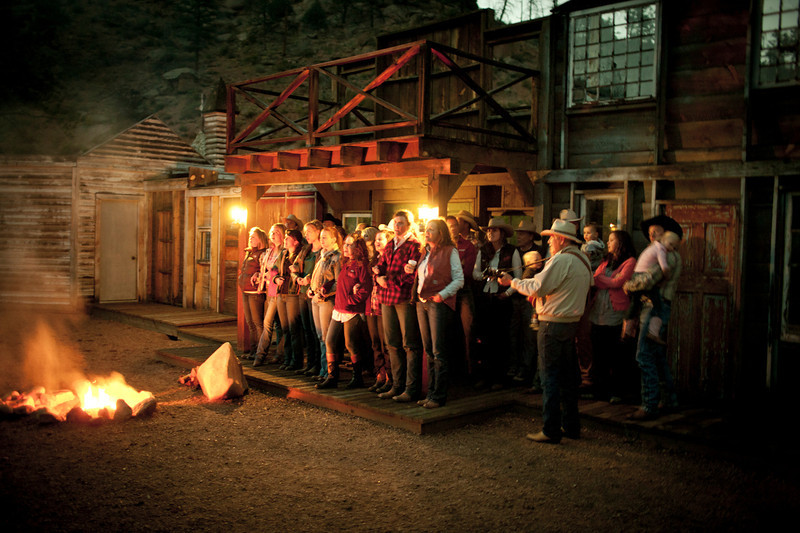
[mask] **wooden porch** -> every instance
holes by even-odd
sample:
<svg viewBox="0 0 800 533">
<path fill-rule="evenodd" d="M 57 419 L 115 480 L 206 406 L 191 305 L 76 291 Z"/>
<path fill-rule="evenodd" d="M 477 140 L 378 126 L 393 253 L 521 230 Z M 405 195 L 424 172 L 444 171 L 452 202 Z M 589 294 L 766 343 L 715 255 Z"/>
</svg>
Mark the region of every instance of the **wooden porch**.
<svg viewBox="0 0 800 533">
<path fill-rule="evenodd" d="M 541 394 L 529 394 L 521 387 L 491 392 L 477 392 L 466 386 L 453 385 L 447 406 L 430 411 L 412 404 L 398 404 L 390 400 L 382 400 L 364 389 L 348 391 L 343 388 L 321 391 L 314 388 L 314 382 L 289 371 L 280 371 L 274 364 L 253 368 L 246 362 L 243 367 L 250 386 L 285 397 L 392 426 L 418 434 L 426 434 L 449 430 L 473 423 L 479 423 L 504 412 L 513 411 L 522 413 L 540 421 L 542 404 Z M 121 304 L 95 304 L 92 309 L 92 316 L 125 323 L 137 327 L 204 344 L 196 347 L 160 350 L 156 355 L 166 361 L 185 368 L 191 368 L 200 364 L 225 341 L 235 346 L 236 332 L 235 317 L 207 311 L 190 310 L 162 304 L 125 303 Z M 678 443 L 682 446 L 709 445 L 730 445 L 730 433 L 737 431 L 735 423 L 729 423 L 721 412 L 704 408 L 687 408 L 652 421 L 632 423 L 625 418 L 635 410 L 636 406 L 581 399 L 580 411 L 582 424 L 616 432 L 632 440 L 643 439 Z M 349 370 L 343 369 L 343 380 L 349 379 Z"/>
</svg>

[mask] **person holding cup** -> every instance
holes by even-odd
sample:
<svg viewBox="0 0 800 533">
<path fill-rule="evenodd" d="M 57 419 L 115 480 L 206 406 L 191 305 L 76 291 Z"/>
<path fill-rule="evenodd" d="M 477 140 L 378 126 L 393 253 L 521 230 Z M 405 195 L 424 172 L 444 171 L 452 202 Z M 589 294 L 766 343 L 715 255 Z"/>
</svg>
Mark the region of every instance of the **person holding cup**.
<svg viewBox="0 0 800 533">
<path fill-rule="evenodd" d="M 412 228 L 414 224 L 413 215 L 407 210 L 398 210 L 393 217 L 395 236 L 387 245 L 377 264 L 373 268 L 376 283 L 381 287 L 380 293 L 381 311 L 387 346 L 390 357 L 393 379 L 393 385 L 391 389 L 378 395 L 381 399 L 391 398 L 398 402 L 411 402 L 417 400 L 421 392 L 421 360 L 422 348 L 420 332 L 415 309 L 411 302 L 412 291 L 415 275 L 414 271 L 420 256 L 420 244 Z"/>
</svg>

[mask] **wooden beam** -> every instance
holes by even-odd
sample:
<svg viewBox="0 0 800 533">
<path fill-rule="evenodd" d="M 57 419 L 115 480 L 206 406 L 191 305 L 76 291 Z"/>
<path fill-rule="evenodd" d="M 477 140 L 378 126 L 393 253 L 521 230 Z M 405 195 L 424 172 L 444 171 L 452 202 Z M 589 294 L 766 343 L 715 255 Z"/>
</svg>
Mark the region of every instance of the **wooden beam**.
<svg viewBox="0 0 800 533">
<path fill-rule="evenodd" d="M 672 180 L 733 178 L 794 175 L 800 173 L 800 161 L 785 162 L 781 161 L 764 161 L 748 162 L 730 161 L 714 163 L 671 165 L 657 165 L 626 167 L 612 167 L 593 169 L 544 170 L 534 172 L 536 180 L 543 180 L 548 183 L 600 182 L 632 180 L 639 181 L 646 181 L 663 179 Z"/>
<path fill-rule="evenodd" d="M 331 166 L 332 151 L 323 149 L 309 149 L 308 160 L 308 167 L 327 168 Z"/>
<path fill-rule="evenodd" d="M 401 178 L 415 178 L 431 176 L 431 172 L 450 174 L 459 173 L 459 166 L 457 161 L 449 159 L 432 159 L 416 161 L 365 165 L 324 169 L 308 169 L 280 172 L 237 174 L 237 186 L 293 184 L 308 183 L 312 184 L 383 180 Z"/>
<path fill-rule="evenodd" d="M 275 159 L 272 155 L 262 154 L 254 154 L 250 156 L 250 169 L 255 171 L 266 172 L 273 170 L 275 163 Z"/>
<path fill-rule="evenodd" d="M 365 160 L 367 148 L 362 146 L 342 145 L 340 149 L 340 159 L 342 165 L 363 165 Z"/>
<path fill-rule="evenodd" d="M 330 208 L 336 213 L 341 213 L 344 208 L 344 202 L 342 193 L 333 189 L 332 185 L 328 183 L 320 183 L 315 185 L 317 189 Z"/>
<path fill-rule="evenodd" d="M 278 168 L 286 170 L 299 170 L 301 163 L 301 155 L 297 153 L 287 152 L 278 152 L 277 159 L 278 164 Z"/>
<path fill-rule="evenodd" d="M 508 169 L 509 175 L 514 183 L 517 187 L 522 195 L 521 202 L 527 205 L 534 205 L 534 189 L 532 181 L 525 170 L 519 169 Z"/>
<path fill-rule="evenodd" d="M 463 142 L 422 137 L 419 143 L 419 157 L 448 158 L 460 161 L 464 167 L 478 164 L 501 168 L 513 168 L 531 170 L 537 168 L 537 154 L 532 152 L 515 151 Z"/>
<path fill-rule="evenodd" d="M 406 147 L 406 143 L 402 143 L 394 141 L 377 141 L 377 158 L 379 161 L 392 162 L 396 162 L 400 160 Z"/>
</svg>

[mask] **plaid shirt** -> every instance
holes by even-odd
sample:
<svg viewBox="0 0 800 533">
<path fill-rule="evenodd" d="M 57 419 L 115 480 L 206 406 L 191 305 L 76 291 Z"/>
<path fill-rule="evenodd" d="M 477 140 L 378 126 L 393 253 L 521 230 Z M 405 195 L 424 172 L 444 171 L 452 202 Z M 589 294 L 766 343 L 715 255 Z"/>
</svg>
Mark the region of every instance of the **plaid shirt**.
<svg viewBox="0 0 800 533">
<path fill-rule="evenodd" d="M 394 239 L 388 243 L 376 266 L 379 270 L 379 275 L 386 275 L 387 288 L 381 287 L 379 291 L 380 302 L 385 305 L 393 305 L 401 303 L 407 303 L 411 301 L 412 291 L 415 275 L 405 273 L 404 266 L 411 260 L 419 261 L 421 255 L 420 250 L 420 242 L 410 235 L 407 240 L 395 250 L 395 243 Z"/>
</svg>

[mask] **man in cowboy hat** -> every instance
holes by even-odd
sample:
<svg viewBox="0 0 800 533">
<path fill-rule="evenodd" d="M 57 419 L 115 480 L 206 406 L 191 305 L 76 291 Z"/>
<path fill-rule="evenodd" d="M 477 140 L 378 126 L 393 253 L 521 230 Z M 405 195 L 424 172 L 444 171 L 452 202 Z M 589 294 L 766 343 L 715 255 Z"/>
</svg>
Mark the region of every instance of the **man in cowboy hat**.
<svg viewBox="0 0 800 533">
<path fill-rule="evenodd" d="M 302 232 L 304 226 L 303 221 L 299 219 L 295 214 L 289 214 L 284 218 L 284 222 L 286 226 L 287 230 L 298 230 Z"/>
<path fill-rule="evenodd" d="M 636 359 L 641 372 L 642 404 L 638 410 L 629 417 L 632 420 L 650 420 L 659 417 L 659 401 L 662 397 L 661 390 L 663 387 L 664 407 L 670 408 L 677 406 L 677 401 L 669 362 L 666 356 L 666 346 L 647 337 L 651 319 L 654 315 L 652 303 L 643 307 L 639 320 L 640 330 L 637 346 Z M 674 250 L 667 253 L 667 260 L 671 272 L 668 280 L 662 282 L 660 288 L 662 324 L 660 338 L 665 338 L 678 280 L 682 267 L 681 256 Z M 641 229 L 651 242 L 651 247 L 667 230 L 674 233 L 681 239 L 683 235 L 683 231 L 679 223 L 667 215 L 658 215 L 642 222 Z"/>
<path fill-rule="evenodd" d="M 542 443 L 559 443 L 563 434 L 569 438 L 580 438 L 580 424 L 578 412 L 578 389 L 580 374 L 575 348 L 575 338 L 579 321 L 584 312 L 589 288 L 593 281 L 593 275 L 587 258 L 577 247 L 580 242 L 575 224 L 557 218 L 550 229 L 542 232 L 542 236 L 548 236 L 551 256 L 542 272 L 529 279 L 513 279 L 505 273 L 500 280 L 501 284 L 508 285 L 529 296 L 535 297 L 540 327 L 538 332 L 539 366 L 543 387 L 543 429 L 539 433 L 526 435 L 531 441 Z M 562 402 L 564 407 L 563 418 L 561 408 Z"/>
<path fill-rule="evenodd" d="M 481 230 L 475 217 L 469 212 L 465 210 L 460 210 L 455 216 L 458 223 L 459 235 L 465 239 L 470 241 L 477 247 L 481 245 L 479 237 Z"/>
<path fill-rule="evenodd" d="M 510 353 L 510 322 L 513 311 L 510 296 L 516 292 L 512 289 L 500 286 L 493 276 L 485 280 L 483 275 L 487 269 L 512 273 L 514 277 L 521 277 L 522 271 L 521 257 L 517 249 L 507 241 L 514 233 L 513 227 L 501 218 L 497 217 L 491 219 L 486 229 L 487 243 L 478 250 L 472 278 L 480 283 L 475 296 L 477 317 L 476 324 L 476 336 L 479 340 L 482 349 L 477 355 L 482 364 L 478 367 L 479 373 L 475 385 L 477 389 L 490 384 L 495 390 L 503 387 Z"/>
</svg>

